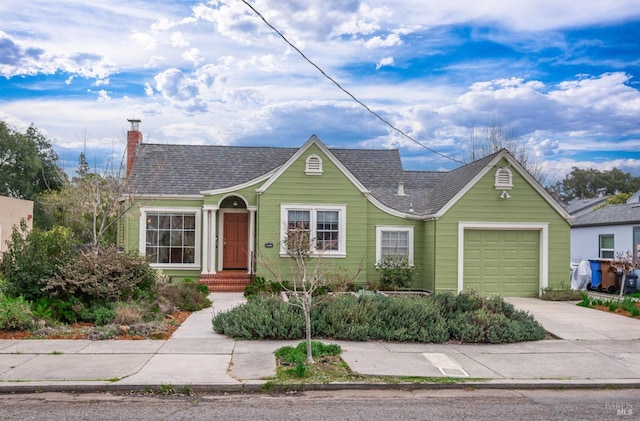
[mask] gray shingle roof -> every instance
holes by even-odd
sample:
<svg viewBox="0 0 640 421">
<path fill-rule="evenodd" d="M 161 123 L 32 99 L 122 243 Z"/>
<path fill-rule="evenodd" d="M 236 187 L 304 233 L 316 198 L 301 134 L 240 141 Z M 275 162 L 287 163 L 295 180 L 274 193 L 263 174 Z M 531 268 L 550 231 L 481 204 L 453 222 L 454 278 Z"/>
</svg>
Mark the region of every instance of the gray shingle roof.
<svg viewBox="0 0 640 421">
<path fill-rule="evenodd" d="M 591 211 L 595 207 L 599 205 L 605 201 L 609 196 L 604 196 L 602 197 L 589 198 L 583 199 L 577 198 L 566 204 L 565 208 L 570 215 L 578 216 L 584 213 Z"/>
<path fill-rule="evenodd" d="M 248 182 L 277 169 L 297 152 L 298 148 L 222 146 L 196 145 L 166 145 L 142 143 L 138 145 L 130 177 L 131 193 L 155 195 L 197 195 L 204 191 L 227 188 Z M 449 172 L 431 171 L 404 171 L 398 150 L 344 149 L 330 149 L 331 153 L 371 192 L 372 196 L 385 205 L 395 210 L 420 216 L 436 213 L 464 187 L 494 158 L 494 154 Z M 405 195 L 398 195 L 398 186 L 403 182 Z"/>
<path fill-rule="evenodd" d="M 631 224 L 640 223 L 640 204 L 636 203 L 631 204 L 609 205 L 581 216 L 572 221 L 571 227 L 592 226 Z"/>
<path fill-rule="evenodd" d="M 427 213 L 431 214 L 436 213 L 440 210 L 477 175 L 502 151 L 497 152 L 448 172 L 439 180 L 434 189 L 431 197 L 429 209 L 427 209 Z"/>
<path fill-rule="evenodd" d="M 202 145 L 166 145 L 142 143 L 138 145 L 130 177 L 130 183 L 136 194 L 196 195 L 203 191 L 223 188 L 241 184 L 266 174 L 285 163 L 298 149 L 294 148 L 218 146 Z"/>
</svg>

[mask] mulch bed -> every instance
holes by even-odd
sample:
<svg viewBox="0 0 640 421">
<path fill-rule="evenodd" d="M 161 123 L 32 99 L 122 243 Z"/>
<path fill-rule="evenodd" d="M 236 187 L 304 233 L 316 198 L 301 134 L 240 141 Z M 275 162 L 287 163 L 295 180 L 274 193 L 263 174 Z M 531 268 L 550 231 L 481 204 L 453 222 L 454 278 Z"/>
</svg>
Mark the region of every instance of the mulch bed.
<svg viewBox="0 0 640 421">
<path fill-rule="evenodd" d="M 631 313 L 619 307 L 613 311 L 613 313 L 632 318 L 640 320 L 640 316 L 632 316 Z M 595 305 L 593 308 L 597 310 L 608 312 L 611 312 L 608 307 L 609 306 L 601 305 Z M 639 309 L 640 307 L 640 302 L 639 302 L 635 304 Z"/>
<path fill-rule="evenodd" d="M 72 339 L 88 339 L 89 332 L 95 326 L 91 323 L 75 323 L 67 325 L 63 332 L 53 333 L 43 337 L 35 334 L 29 331 L 4 331 L 0 330 L 0 339 Z M 170 338 L 173 333 L 189 316 L 192 312 L 184 311 L 177 311 L 167 317 L 164 329 L 158 337 L 154 335 L 153 339 L 164 340 Z M 121 333 L 112 338 L 116 340 L 141 340 L 149 338 L 138 335 L 129 335 L 125 333 Z"/>
</svg>

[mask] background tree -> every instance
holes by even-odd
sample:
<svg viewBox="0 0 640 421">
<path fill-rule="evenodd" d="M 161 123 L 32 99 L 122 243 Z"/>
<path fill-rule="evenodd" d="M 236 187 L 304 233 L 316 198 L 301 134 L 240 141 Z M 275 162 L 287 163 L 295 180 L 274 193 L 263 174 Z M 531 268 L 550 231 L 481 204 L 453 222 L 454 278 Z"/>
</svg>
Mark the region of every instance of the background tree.
<svg viewBox="0 0 640 421">
<path fill-rule="evenodd" d="M 541 165 L 535 158 L 525 144 L 515 135 L 512 127 L 502 125 L 498 120 L 493 119 L 491 125 L 486 128 L 484 139 L 479 134 L 479 129 L 474 126 L 469 144 L 466 150 L 466 155 L 465 160 L 469 162 L 477 160 L 494 153 L 502 149 L 509 151 L 518 161 L 540 184 L 544 184 L 546 177 Z"/>
<path fill-rule="evenodd" d="M 129 207 L 124 208 L 122 200 L 127 188 L 127 180 L 120 176 L 122 171 L 101 175 L 91 171 L 86 161 L 84 153 L 81 152 L 77 171 L 78 176 L 65 183 L 59 191 L 50 191 L 43 195 L 41 200 L 46 214 L 59 225 L 69 227 L 73 232 L 75 237 L 83 244 L 95 247 L 105 244 L 111 244 L 116 242 L 117 221 Z"/>
<path fill-rule="evenodd" d="M 4 122 L 0 121 L 0 195 L 35 201 L 34 220 L 40 227 L 49 225 L 42 211 L 38 198 L 43 192 L 60 189 L 66 180 L 66 176 L 57 164 L 58 158 L 49 141 L 34 127 L 30 126 L 24 133 L 11 128 Z"/>
<path fill-rule="evenodd" d="M 568 202 L 576 198 L 591 198 L 596 197 L 601 194 L 606 195 L 614 195 L 619 193 L 632 194 L 640 189 L 640 177 L 633 177 L 630 173 L 626 173 L 616 168 L 606 171 L 602 171 L 591 168 L 585 170 L 575 167 L 573 167 L 571 172 L 562 180 L 555 183 L 547 188 L 555 197 L 562 201 Z"/>
</svg>

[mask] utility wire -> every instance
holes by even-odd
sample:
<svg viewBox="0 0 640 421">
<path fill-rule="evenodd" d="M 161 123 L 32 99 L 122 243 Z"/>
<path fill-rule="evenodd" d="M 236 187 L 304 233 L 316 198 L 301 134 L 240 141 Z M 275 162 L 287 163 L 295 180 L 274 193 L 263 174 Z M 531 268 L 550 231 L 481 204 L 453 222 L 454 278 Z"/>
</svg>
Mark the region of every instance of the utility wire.
<svg viewBox="0 0 640 421">
<path fill-rule="evenodd" d="M 314 67 L 325 77 L 356 102 L 381 121 L 392 129 L 421 147 L 444 158 L 464 165 L 466 163 L 437 151 L 425 145 L 395 126 L 372 109 L 356 97 L 346 89 L 341 86 L 337 81 L 330 76 L 320 67 L 311 60 L 299 49 L 292 43 L 257 10 L 246 0 L 240 0 L 248 7 L 270 28 L 276 33 L 292 48 L 297 52 L 310 64 Z"/>
</svg>

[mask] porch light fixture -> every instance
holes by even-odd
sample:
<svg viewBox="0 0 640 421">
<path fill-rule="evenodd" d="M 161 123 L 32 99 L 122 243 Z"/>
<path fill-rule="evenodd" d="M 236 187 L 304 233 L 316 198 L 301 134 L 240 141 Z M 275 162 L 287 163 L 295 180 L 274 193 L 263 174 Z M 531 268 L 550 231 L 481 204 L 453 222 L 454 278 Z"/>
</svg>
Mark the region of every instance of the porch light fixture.
<svg viewBox="0 0 640 421">
<path fill-rule="evenodd" d="M 505 199 L 505 200 L 510 198 L 511 197 L 506 190 L 503 190 L 499 197 L 501 198 L 499 199 Z"/>
<path fill-rule="evenodd" d="M 233 208 L 238 207 L 238 203 L 237 199 L 234 199 L 233 204 L 232 202 L 232 206 L 235 207 Z"/>
</svg>

